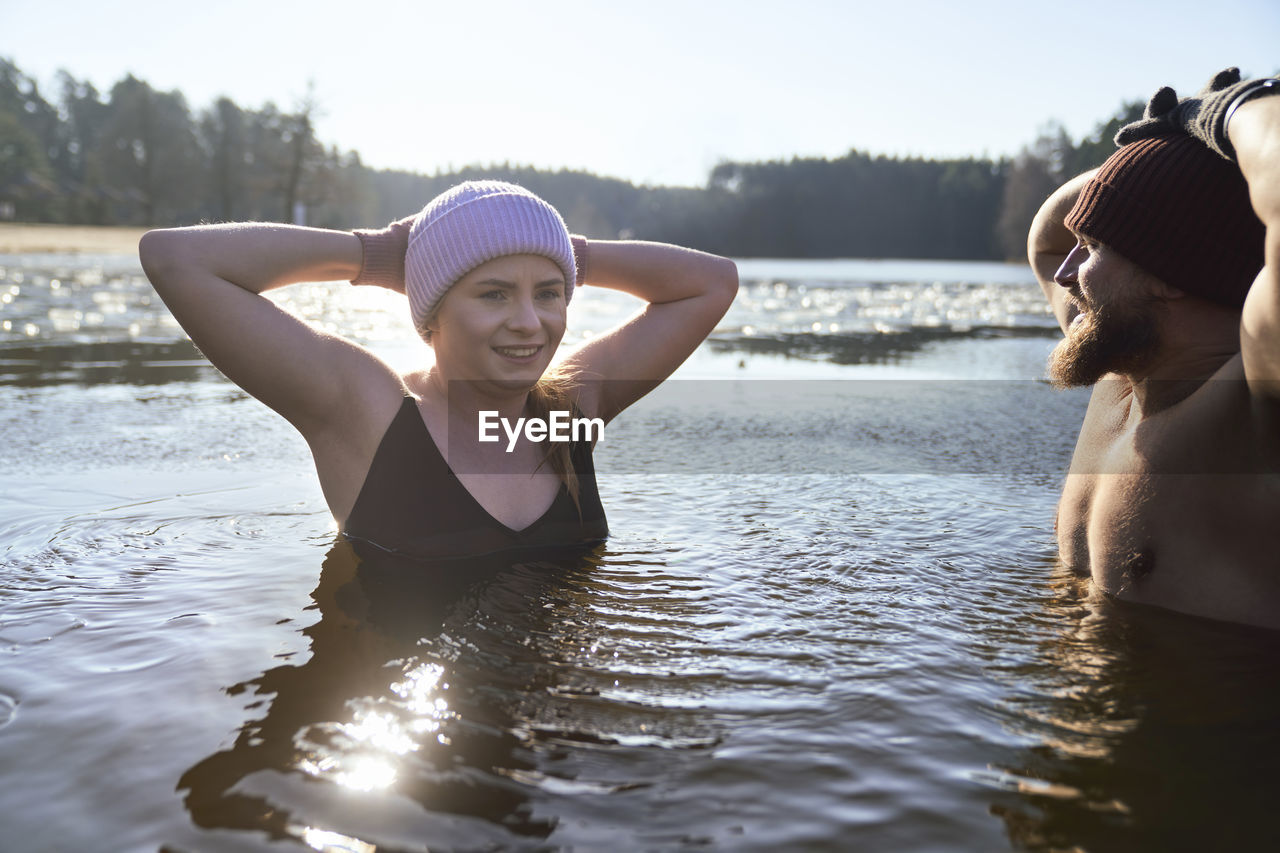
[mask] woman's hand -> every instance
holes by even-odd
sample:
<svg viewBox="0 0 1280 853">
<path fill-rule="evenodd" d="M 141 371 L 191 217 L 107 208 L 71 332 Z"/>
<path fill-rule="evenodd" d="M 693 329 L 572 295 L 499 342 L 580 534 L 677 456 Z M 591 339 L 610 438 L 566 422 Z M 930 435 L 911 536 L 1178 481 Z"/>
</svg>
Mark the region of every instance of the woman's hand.
<svg viewBox="0 0 1280 853">
<path fill-rule="evenodd" d="M 417 214 L 392 223 L 381 229 L 359 229 L 353 232 L 360 241 L 362 249 L 362 256 L 359 274 L 350 280 L 353 285 L 371 285 L 380 286 L 401 294 L 405 293 L 405 260 L 410 230 Z"/>
</svg>

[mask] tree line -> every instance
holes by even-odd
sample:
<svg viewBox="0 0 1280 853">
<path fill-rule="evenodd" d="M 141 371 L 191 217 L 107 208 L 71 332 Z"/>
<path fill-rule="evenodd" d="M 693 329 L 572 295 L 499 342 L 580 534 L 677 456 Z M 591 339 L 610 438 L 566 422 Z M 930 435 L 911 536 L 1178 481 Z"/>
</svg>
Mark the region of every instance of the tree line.
<svg viewBox="0 0 1280 853">
<path fill-rule="evenodd" d="M 1073 141 L 1059 125 L 1052 125 L 1015 157 L 941 160 L 889 157 L 852 150 L 842 157 L 719 163 L 702 187 L 650 187 L 580 171 L 555 171 L 501 164 L 430 175 L 365 167 L 358 154 L 318 140 L 313 126 L 318 107 L 312 92 L 286 110 L 269 102 L 258 108 L 243 107 L 224 97 L 194 111 L 179 91 L 159 91 L 130 74 L 105 93 L 61 70 L 51 97 L 10 61 L 0 57 L 0 219 L 71 224 L 164 226 L 209 221 L 300 221 L 321 227 L 350 228 L 382 224 L 417 210 L 431 197 L 461 180 L 487 177 L 519 182 L 557 206 L 573 230 L 592 236 L 669 241 L 735 257 L 870 257 L 972 259 L 1022 258 L 1028 224 L 1042 200 L 1066 178 L 1102 162 L 1114 148 L 1110 139 L 1119 125 L 1140 115 L 1141 104 L 1127 103 L 1085 138 Z"/>
</svg>

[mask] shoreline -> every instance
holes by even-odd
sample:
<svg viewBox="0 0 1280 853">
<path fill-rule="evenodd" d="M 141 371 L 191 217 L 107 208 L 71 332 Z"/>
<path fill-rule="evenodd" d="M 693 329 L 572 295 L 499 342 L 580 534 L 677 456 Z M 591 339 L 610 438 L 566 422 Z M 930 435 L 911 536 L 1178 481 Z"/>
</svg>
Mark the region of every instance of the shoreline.
<svg viewBox="0 0 1280 853">
<path fill-rule="evenodd" d="M 93 226 L 23 223 L 0 223 L 0 254 L 96 254 L 137 255 L 138 240 L 149 228 L 122 226 Z"/>
<path fill-rule="evenodd" d="M 0 254 L 108 254 L 136 256 L 139 239 L 151 228 L 134 226 L 104 226 L 0 222 Z M 788 258 L 742 257 L 733 259 L 749 272 L 754 266 L 794 266 L 800 276 L 812 275 L 808 267 L 839 262 L 876 266 L 881 265 L 918 264 L 923 265 L 956 263 L 946 259 L 877 258 Z M 1014 270 L 1030 270 L 1024 260 L 964 260 L 959 263 L 982 264 Z M 771 270 L 769 275 L 776 276 L 778 272 Z"/>
</svg>

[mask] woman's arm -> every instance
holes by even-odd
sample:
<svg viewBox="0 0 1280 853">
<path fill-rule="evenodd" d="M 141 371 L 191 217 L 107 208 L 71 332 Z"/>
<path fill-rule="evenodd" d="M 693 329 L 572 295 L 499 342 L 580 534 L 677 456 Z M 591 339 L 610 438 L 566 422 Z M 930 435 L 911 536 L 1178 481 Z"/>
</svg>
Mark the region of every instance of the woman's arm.
<svg viewBox="0 0 1280 853">
<path fill-rule="evenodd" d="M 1029 262 L 1064 333 L 1077 312 L 1068 302 L 1066 289 L 1054 282 L 1054 275 L 1077 242 L 1076 237 L 1065 227 L 1064 222 L 1088 180 L 1095 174 L 1095 170 L 1074 177 L 1049 196 L 1036 214 L 1029 231 L 1027 247 Z"/>
<path fill-rule="evenodd" d="M 1280 398 L 1280 95 L 1248 100 L 1234 114 L 1227 129 L 1240 169 L 1247 182 L 1254 211 L 1265 226 L 1265 263 L 1247 295 L 1241 319 L 1241 348 L 1244 368 L 1251 392 L 1275 400 Z"/>
<path fill-rule="evenodd" d="M 666 379 L 714 329 L 732 303 L 738 288 L 737 266 L 726 258 L 666 244 L 631 241 L 588 241 L 582 278 L 584 284 L 627 292 L 649 303 L 635 317 L 581 347 L 566 360 L 565 365 L 582 376 L 581 393 L 578 403 L 585 413 L 608 421 Z"/>
<path fill-rule="evenodd" d="M 365 399 L 367 394 L 399 394 L 399 378 L 377 358 L 348 340 L 318 331 L 259 294 L 268 290 L 297 282 L 353 279 L 361 272 L 361 241 L 351 233 L 273 224 L 229 224 L 148 231 L 138 248 L 144 270 L 172 313 L 203 354 L 232 381 L 282 415 L 310 438 L 350 410 L 354 398 Z"/>
</svg>

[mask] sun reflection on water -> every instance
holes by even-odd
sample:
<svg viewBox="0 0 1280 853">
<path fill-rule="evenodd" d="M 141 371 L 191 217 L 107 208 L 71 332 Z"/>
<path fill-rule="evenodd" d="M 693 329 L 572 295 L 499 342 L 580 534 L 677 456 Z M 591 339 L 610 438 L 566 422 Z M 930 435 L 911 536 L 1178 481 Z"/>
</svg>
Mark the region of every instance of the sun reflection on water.
<svg viewBox="0 0 1280 853">
<path fill-rule="evenodd" d="M 389 789 L 397 781 L 397 758 L 421 749 L 421 737 L 433 735 L 436 742 L 447 745 L 450 741 L 441 732 L 442 723 L 453 715 L 441 691 L 448 689 L 448 684 L 443 682 L 444 667 L 435 663 L 423 662 L 409 669 L 402 680 L 390 685 L 390 691 L 404 701 L 389 700 L 395 707 L 359 708 L 354 711 L 351 722 L 339 724 L 329 730 L 340 735 L 341 746 L 324 754 L 314 748 L 298 764 L 299 769 L 310 776 L 326 779 L 351 791 L 368 792 Z"/>
<path fill-rule="evenodd" d="M 305 827 L 301 829 L 302 840 L 312 849 L 326 853 L 374 853 L 376 846 L 339 833 L 323 830 L 313 827 Z"/>
<path fill-rule="evenodd" d="M 339 730 L 357 744 L 400 755 L 416 750 L 417 746 L 404 730 L 399 721 L 391 713 L 372 711 L 356 712 L 353 723 L 339 725 Z"/>
<path fill-rule="evenodd" d="M 423 663 L 406 673 L 405 679 L 391 686 L 392 691 L 406 700 L 406 709 L 419 717 L 415 721 L 418 731 L 438 731 L 440 721 L 449 715 L 448 703 L 438 692 L 448 689 L 448 684 L 440 682 L 445 672 L 442 665 L 431 663 Z"/>
</svg>

